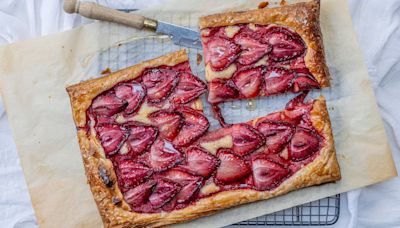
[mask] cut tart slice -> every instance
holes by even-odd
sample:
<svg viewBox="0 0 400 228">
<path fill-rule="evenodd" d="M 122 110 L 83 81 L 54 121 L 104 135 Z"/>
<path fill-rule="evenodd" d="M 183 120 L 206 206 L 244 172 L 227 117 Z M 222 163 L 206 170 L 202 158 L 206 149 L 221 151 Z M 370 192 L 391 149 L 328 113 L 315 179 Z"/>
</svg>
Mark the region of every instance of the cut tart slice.
<svg viewBox="0 0 400 228">
<path fill-rule="evenodd" d="M 319 23 L 319 1 L 313 0 L 307 2 L 283 6 L 276 8 L 255 10 L 243 12 L 230 12 L 201 17 L 199 23 L 205 58 L 205 76 L 209 87 L 208 102 L 214 105 L 230 100 L 247 99 L 263 96 L 268 96 L 290 92 L 298 92 L 318 88 L 329 87 L 329 74 L 325 59 L 321 33 Z M 224 125 L 223 118 L 219 118 L 222 125 Z"/>
<path fill-rule="evenodd" d="M 304 187 L 339 180 L 340 176 L 325 100 L 321 97 L 313 101 L 303 102 L 306 94 L 302 94 L 290 101 L 285 109 L 251 121 L 208 132 L 209 121 L 203 114 L 199 97 L 205 90 L 205 85 L 195 76 L 191 74 L 186 53 L 181 51 L 144 62 L 101 78 L 80 83 L 66 88 L 69 94 L 85 169 L 89 184 L 103 220 L 106 227 L 157 227 L 187 221 L 214 213 L 220 210 L 242 204 L 273 197 Z"/>
</svg>

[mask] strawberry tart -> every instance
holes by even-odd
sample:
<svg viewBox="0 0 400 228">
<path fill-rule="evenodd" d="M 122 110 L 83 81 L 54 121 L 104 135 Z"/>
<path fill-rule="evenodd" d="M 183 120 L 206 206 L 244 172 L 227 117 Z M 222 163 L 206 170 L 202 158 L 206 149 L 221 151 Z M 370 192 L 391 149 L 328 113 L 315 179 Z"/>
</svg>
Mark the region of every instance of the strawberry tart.
<svg viewBox="0 0 400 228">
<path fill-rule="evenodd" d="M 180 50 L 95 79 L 67 87 L 85 170 L 89 184 L 105 227 L 158 227 L 186 221 L 216 213 L 221 210 L 246 203 L 267 199 L 309 186 L 340 180 L 340 171 L 336 156 L 330 121 L 325 102 L 322 96 L 314 100 L 304 101 L 308 92 L 303 92 L 289 102 L 284 109 L 243 123 L 227 125 L 214 131 L 209 130 L 209 121 L 203 112 L 203 106 L 199 97 L 209 89 L 208 101 L 215 106 L 227 100 L 267 96 L 288 91 L 297 92 L 329 86 L 328 73 L 324 60 L 315 2 L 270 9 L 203 17 L 200 22 L 206 59 L 206 78 L 208 85 L 192 74 L 186 52 Z"/>
<path fill-rule="evenodd" d="M 321 33 L 319 23 L 319 1 L 312 0 L 308 2 L 289 5 L 277 8 L 263 9 L 241 12 L 232 12 L 212 15 L 201 17 L 199 24 L 201 31 L 201 37 L 204 49 L 205 63 L 205 74 L 209 89 L 208 100 L 214 107 L 215 113 L 223 126 L 224 122 L 219 113 L 218 104 L 229 100 L 242 99 L 248 99 L 263 96 L 269 96 L 289 92 L 296 92 L 329 86 L 329 74 L 325 59 Z"/>
</svg>

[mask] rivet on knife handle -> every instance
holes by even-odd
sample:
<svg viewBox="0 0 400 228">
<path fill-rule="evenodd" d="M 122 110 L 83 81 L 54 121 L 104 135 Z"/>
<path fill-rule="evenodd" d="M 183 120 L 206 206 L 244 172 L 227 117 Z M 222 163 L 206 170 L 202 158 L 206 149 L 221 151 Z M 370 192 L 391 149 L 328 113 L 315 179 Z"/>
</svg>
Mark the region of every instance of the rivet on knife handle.
<svg viewBox="0 0 400 228">
<path fill-rule="evenodd" d="M 127 26 L 133 27 L 138 29 L 142 29 L 144 27 L 149 28 L 155 30 L 157 26 L 157 21 L 150 19 L 144 17 L 140 15 L 132 13 L 127 13 L 123 12 L 100 5 L 95 3 L 89 2 L 82 2 L 78 0 L 64 0 L 64 11 L 68 13 L 77 13 L 85 17 L 93 19 L 123 24 Z"/>
</svg>

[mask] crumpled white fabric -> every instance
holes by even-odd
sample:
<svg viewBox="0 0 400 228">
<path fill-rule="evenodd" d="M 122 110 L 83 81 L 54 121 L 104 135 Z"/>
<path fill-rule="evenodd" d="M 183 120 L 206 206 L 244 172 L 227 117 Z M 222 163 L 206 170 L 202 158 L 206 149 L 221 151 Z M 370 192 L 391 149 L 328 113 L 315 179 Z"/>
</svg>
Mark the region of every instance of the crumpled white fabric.
<svg viewBox="0 0 400 228">
<path fill-rule="evenodd" d="M 400 169 L 400 152 L 399 148 L 400 136 L 400 109 L 398 100 L 400 96 L 400 38 L 400 0 L 394 0 L 380 1 L 376 0 L 349 0 L 352 18 L 365 59 L 371 79 L 393 152 L 393 156 L 398 170 Z M 0 44 L 7 44 L 22 40 L 66 30 L 91 21 L 78 16 L 65 14 L 62 10 L 62 0 L 55 1 L 33 0 L 0 0 Z M 0 227 L 37 227 L 34 214 L 25 182 L 3 105 L 0 99 Z M 340 220 L 333 227 L 363 228 L 386 227 L 400 227 L 400 178 L 398 177 L 389 181 L 344 194 L 342 202 Z M 118 9 L 130 8 L 130 9 L 150 7 L 154 4 L 162 2 L 162 0 L 97 0 L 98 3 Z"/>
</svg>

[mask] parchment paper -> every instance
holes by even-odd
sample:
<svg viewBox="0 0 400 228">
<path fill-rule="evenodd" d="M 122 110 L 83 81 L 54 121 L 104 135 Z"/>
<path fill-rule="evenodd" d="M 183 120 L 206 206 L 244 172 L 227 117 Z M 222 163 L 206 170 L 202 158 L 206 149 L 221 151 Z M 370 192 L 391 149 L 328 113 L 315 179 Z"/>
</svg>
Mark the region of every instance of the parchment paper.
<svg viewBox="0 0 400 228">
<path fill-rule="evenodd" d="M 0 48 L 0 86 L 3 98 L 39 224 L 43 227 L 101 227 L 101 220 L 86 181 L 65 86 L 98 75 L 101 70 L 108 66 L 114 70 L 180 48 L 171 45 L 166 37 L 157 37 L 152 34 L 138 31 L 107 23 L 95 23 L 70 31 L 6 46 Z M 214 227 L 226 225 L 332 195 L 379 182 L 397 175 L 392 159 L 386 136 L 369 81 L 367 71 L 362 59 L 345 0 L 322 0 L 321 23 L 328 63 L 332 77 L 332 88 L 322 91 L 327 98 L 334 133 L 335 143 L 343 179 L 337 183 L 307 188 L 272 199 L 225 210 L 215 215 L 190 222 L 191 227 Z M 198 16 L 229 9 L 240 10 L 257 7 L 257 1 L 198 1 L 194 0 L 182 1 L 173 0 L 168 4 L 164 4 L 156 9 L 140 13 L 184 25 L 196 26 Z M 291 95 L 285 95 L 276 97 L 256 100 L 257 107 L 256 111 L 247 111 L 245 102 L 225 104 L 223 108 L 229 122 L 244 121 L 283 107 Z M 195 64 L 195 50 L 190 50 L 193 68 L 198 74 L 202 74 L 202 67 Z M 315 91 L 310 95 L 315 97 L 320 91 Z M 149 34 L 151 38 L 141 39 Z M 153 46 L 143 46 L 150 42 Z"/>
</svg>

